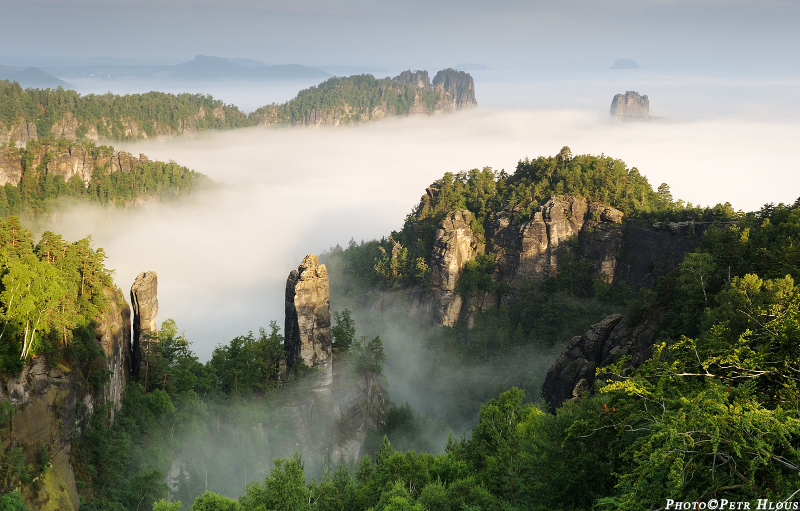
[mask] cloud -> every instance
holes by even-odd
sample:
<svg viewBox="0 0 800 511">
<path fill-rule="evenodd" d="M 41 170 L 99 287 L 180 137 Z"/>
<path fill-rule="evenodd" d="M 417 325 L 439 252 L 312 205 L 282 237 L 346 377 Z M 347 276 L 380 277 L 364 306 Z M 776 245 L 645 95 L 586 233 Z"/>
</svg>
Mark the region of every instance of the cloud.
<svg viewBox="0 0 800 511">
<path fill-rule="evenodd" d="M 794 123 L 721 119 L 686 122 L 616 123 L 601 114 L 578 110 L 478 110 L 453 115 L 392 120 L 357 127 L 333 129 L 249 129 L 160 142 L 126 144 L 126 149 L 158 159 L 173 160 L 230 185 L 181 203 L 148 205 L 130 210 L 76 210 L 59 215 L 48 227 L 72 240 L 92 233 L 95 245 L 103 247 L 109 256 L 108 265 L 117 269 L 117 282 L 126 292 L 138 272 L 152 269 L 159 274 L 160 319 L 175 318 L 202 357 L 207 358 L 215 345 L 275 320 L 282 324 L 285 278 L 307 253 L 319 253 L 334 245 L 382 237 L 400 226 L 428 185 L 446 173 L 487 166 L 512 172 L 520 158 L 554 154 L 567 144 L 575 154 L 606 154 L 639 168 L 655 187 L 667 181 L 675 197 L 705 206 L 728 201 L 737 209 L 753 210 L 768 202 L 793 202 L 798 194 L 793 143 L 800 138 L 800 126 Z"/>
</svg>

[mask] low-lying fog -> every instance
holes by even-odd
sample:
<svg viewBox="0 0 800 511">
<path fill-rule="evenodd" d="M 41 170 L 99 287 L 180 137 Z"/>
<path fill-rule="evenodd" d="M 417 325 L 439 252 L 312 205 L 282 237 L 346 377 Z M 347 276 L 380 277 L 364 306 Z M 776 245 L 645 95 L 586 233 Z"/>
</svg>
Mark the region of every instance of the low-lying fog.
<svg viewBox="0 0 800 511">
<path fill-rule="evenodd" d="M 173 317 L 204 361 L 216 345 L 275 320 L 282 326 L 285 278 L 307 253 L 320 253 L 334 245 L 381 237 L 400 227 L 426 187 L 445 173 L 487 166 L 512 172 L 520 158 L 554 154 L 567 144 L 575 154 L 607 154 L 639 168 L 654 187 L 666 181 L 675 197 L 703 206 L 728 201 L 737 209 L 756 210 L 767 202 L 794 202 L 800 195 L 795 142 L 800 139 L 797 110 L 787 93 L 798 83 L 787 79 L 762 81 L 752 84 L 698 77 L 675 79 L 675 92 L 668 81 L 630 79 L 630 85 L 623 85 L 624 76 L 595 82 L 595 90 L 579 79 L 504 82 L 477 75 L 476 86 L 481 109 L 451 115 L 390 120 L 363 126 L 334 129 L 280 129 L 258 128 L 157 141 L 115 145 L 120 148 L 161 160 L 173 160 L 229 185 L 179 204 L 153 205 L 118 211 L 81 210 L 63 213 L 48 227 L 71 240 L 92 234 L 95 246 L 104 247 L 118 284 L 126 293 L 138 272 L 153 269 L 159 274 L 159 322 Z M 646 123 L 619 123 L 607 118 L 613 93 L 635 90 L 650 96 L 651 113 L 668 119 Z M 526 109 L 508 109 L 515 100 Z"/>
</svg>

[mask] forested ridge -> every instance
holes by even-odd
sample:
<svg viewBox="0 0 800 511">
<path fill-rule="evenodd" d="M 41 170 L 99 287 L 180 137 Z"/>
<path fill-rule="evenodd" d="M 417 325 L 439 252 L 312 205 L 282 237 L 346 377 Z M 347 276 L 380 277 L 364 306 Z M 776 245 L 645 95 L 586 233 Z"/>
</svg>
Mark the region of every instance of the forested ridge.
<svg viewBox="0 0 800 511">
<path fill-rule="evenodd" d="M 23 143 L 30 139 L 40 139 L 45 142 L 60 138 L 76 141 L 126 141 L 210 130 L 226 130 L 263 124 L 315 125 L 314 116 L 336 118 L 339 123 L 350 124 L 368 120 L 380 110 L 378 117 L 410 114 L 416 104 L 416 110 L 428 113 L 453 110 L 456 99 L 466 102 L 469 90 L 462 82 L 472 83 L 468 74 L 449 69 L 441 72 L 447 87 L 422 87 L 393 79 L 377 79 L 370 74 L 330 78 L 319 85 L 300 91 L 296 97 L 282 104 L 267 105 L 247 115 L 235 106 L 202 94 L 172 94 L 153 91 L 141 94 L 82 94 L 60 87 L 53 89 L 24 89 L 16 82 L 0 79 L 0 141 Z"/>
<path fill-rule="evenodd" d="M 399 230 L 384 239 L 335 248 L 325 255 L 338 301 L 350 308 L 335 312 L 333 331 L 336 362 L 354 373 L 376 377 L 393 362 L 374 331 L 390 327 L 386 318 L 405 318 L 405 292 L 429 293 L 434 236 L 443 218 L 465 208 L 473 213 L 471 229 L 481 238 L 485 250 L 465 267 L 457 292 L 471 296 L 478 292 L 500 297 L 497 307 L 478 314 L 471 326 L 463 320 L 408 341 L 432 369 L 421 381 L 434 403 L 429 409 L 389 401 L 383 422 L 368 439 L 369 456 L 359 460 L 327 459 L 322 466 L 310 466 L 295 449 L 286 404 L 308 392 L 301 366 L 282 380 L 278 370 L 284 342 L 276 324 L 218 346 L 208 363 L 200 363 L 174 321 L 162 323 L 147 378 L 128 387 L 124 406 L 113 422 L 99 409 L 84 437 L 75 441 L 75 464 L 85 509 L 222 510 L 505 510 L 664 509 L 668 500 L 707 503 L 714 499 L 748 502 L 754 510 L 759 499 L 796 502 L 800 461 L 800 395 L 797 388 L 800 331 L 800 204 L 768 204 L 754 213 L 737 212 L 728 204 L 700 208 L 673 198 L 666 183 L 654 190 L 640 171 L 608 156 L 573 155 L 566 147 L 556 156 L 521 160 L 513 174 L 484 169 L 446 175 L 434 182 Z M 567 246 L 559 274 L 512 289 L 496 277 L 491 226 L 500 214 L 528 220 L 548 199 L 576 195 L 617 208 L 633 223 L 696 221 L 711 224 L 677 266 L 660 270 L 652 287 L 634 287 L 593 277 L 576 246 Z M 550 413 L 539 397 L 544 371 L 569 339 L 612 312 L 622 312 L 632 324 L 654 324 L 653 356 L 636 366 L 627 358 L 600 371 L 593 390 Z M 11 288 L 15 261 L 26 257 L 33 269 L 66 264 L 76 301 L 81 266 L 102 257 L 99 250 L 74 264 L 53 255 L 81 249 L 48 233 L 39 244 L 16 244 L 17 220 L 9 219 L 4 230 L 4 290 Z M 27 484 L 47 463 L 21 462 L 17 452 L 6 454 L 3 505 L 22 510 L 14 485 Z M 51 328 L 28 343 L 34 351 L 76 342 L 57 335 L 68 326 L 55 312 Z M 377 325 L 356 324 L 357 310 L 395 296 L 398 308 L 385 314 L 370 308 Z M 7 371 L 13 371 L 26 346 L 24 317 L 18 316 L 14 349 L 7 350 Z M 171 493 L 164 479 L 172 451 L 186 455 Z M 451 433 L 441 453 L 434 438 L 450 429 Z M 5 290 L 0 296 L 5 314 L 12 309 Z M 267 422 L 276 426 L 266 437 L 260 427 Z M 452 425 L 469 423 L 463 435 Z"/>
</svg>

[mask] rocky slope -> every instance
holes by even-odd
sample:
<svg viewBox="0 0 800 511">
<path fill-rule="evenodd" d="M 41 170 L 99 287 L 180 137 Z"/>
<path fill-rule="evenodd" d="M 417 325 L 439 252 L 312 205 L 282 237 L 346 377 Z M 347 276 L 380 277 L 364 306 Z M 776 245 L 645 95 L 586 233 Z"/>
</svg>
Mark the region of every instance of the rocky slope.
<svg viewBox="0 0 800 511">
<path fill-rule="evenodd" d="M 120 290 L 108 289 L 109 305 L 97 324 L 97 342 L 105 356 L 79 365 L 38 356 L 27 364 L 19 375 L 0 381 L 0 401 L 10 402 L 16 410 L 7 427 L 0 435 L 4 452 L 11 448 L 22 446 L 30 462 L 38 445 L 46 445 L 50 453 L 50 465 L 41 476 L 40 489 L 34 492 L 27 484 L 23 489 L 23 497 L 31 509 L 44 510 L 77 510 L 79 506 L 78 492 L 72 465 L 72 439 L 86 428 L 89 417 L 98 406 L 109 403 L 110 419 L 121 406 L 122 392 L 127 384 L 130 367 L 130 311 Z M 109 371 L 110 379 L 98 386 L 92 375 L 101 371 Z"/>
</svg>

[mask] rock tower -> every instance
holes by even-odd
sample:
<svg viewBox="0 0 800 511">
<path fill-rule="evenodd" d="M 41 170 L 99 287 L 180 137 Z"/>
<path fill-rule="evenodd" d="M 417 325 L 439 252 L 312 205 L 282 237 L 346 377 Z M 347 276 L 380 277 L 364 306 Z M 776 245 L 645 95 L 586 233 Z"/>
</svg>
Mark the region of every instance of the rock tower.
<svg viewBox="0 0 800 511">
<path fill-rule="evenodd" d="M 157 283 L 157 274 L 153 271 L 139 273 L 132 286 L 130 292 L 133 314 L 132 367 L 135 377 L 146 372 L 146 352 L 150 337 L 157 334 L 157 328 L 156 319 L 158 312 Z"/>
<path fill-rule="evenodd" d="M 287 280 L 285 304 L 285 344 L 288 368 L 293 367 L 301 358 L 305 365 L 319 370 L 319 379 L 316 386 L 323 387 L 331 385 L 333 377 L 332 364 L 332 344 L 329 279 L 326 267 L 320 264 L 316 255 L 311 254 L 306 256 L 297 270 L 292 270 Z"/>
<path fill-rule="evenodd" d="M 611 116 L 623 120 L 649 120 L 649 99 L 647 95 L 641 96 L 638 92 L 632 91 L 628 91 L 624 94 L 618 94 L 613 98 L 610 110 Z"/>
</svg>

